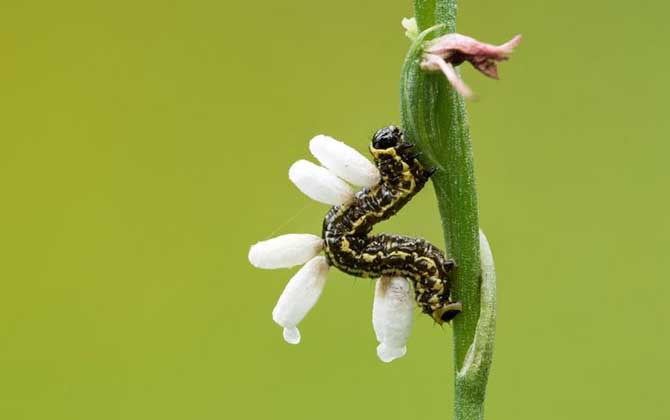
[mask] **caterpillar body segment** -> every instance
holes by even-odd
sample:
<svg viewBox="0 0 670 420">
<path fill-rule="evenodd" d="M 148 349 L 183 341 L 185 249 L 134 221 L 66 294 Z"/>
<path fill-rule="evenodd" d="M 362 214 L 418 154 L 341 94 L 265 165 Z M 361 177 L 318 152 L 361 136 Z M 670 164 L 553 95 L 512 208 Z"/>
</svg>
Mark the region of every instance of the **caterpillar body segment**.
<svg viewBox="0 0 670 420">
<path fill-rule="evenodd" d="M 358 192 L 350 202 L 331 208 L 324 219 L 323 230 L 326 257 L 330 264 L 347 273 L 361 277 L 404 276 L 413 282 L 417 304 L 438 323 L 448 322 L 460 312 L 460 304 L 450 301 L 450 274 L 454 267 L 454 262 L 446 257 L 438 248 L 423 239 L 390 234 L 370 235 L 374 225 L 393 216 L 421 190 L 434 171 L 423 167 L 399 128 L 391 126 L 380 129 L 373 137 L 370 150 L 381 175 L 381 181 L 374 186 L 365 188 Z"/>
</svg>

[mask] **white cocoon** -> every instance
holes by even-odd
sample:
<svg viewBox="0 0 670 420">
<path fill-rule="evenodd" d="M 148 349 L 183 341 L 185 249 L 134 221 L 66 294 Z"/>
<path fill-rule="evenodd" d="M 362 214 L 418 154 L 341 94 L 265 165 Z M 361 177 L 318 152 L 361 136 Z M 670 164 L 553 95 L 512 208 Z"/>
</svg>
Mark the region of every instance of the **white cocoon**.
<svg viewBox="0 0 670 420">
<path fill-rule="evenodd" d="M 373 325 L 379 345 L 377 349 L 378 357 L 384 362 L 390 362 L 397 358 L 404 356 L 406 352 L 406 345 L 412 328 L 414 302 L 409 282 L 404 277 L 381 277 L 376 283 L 373 311 Z"/>
<path fill-rule="evenodd" d="M 292 165 L 289 170 L 289 179 L 306 195 L 312 199 L 319 202 L 331 205 L 340 205 L 352 199 L 354 194 L 350 186 L 327 169 L 305 160 L 299 160 Z"/>
<path fill-rule="evenodd" d="M 317 255 L 323 248 L 323 239 L 317 236 L 310 234 L 286 234 L 265 241 L 259 242 L 252 246 L 249 251 L 248 258 L 251 264 L 258 268 L 269 269 L 282 268 L 286 268 L 305 263 Z"/>
<path fill-rule="evenodd" d="M 380 174 L 378 169 L 367 159 L 357 151 L 344 143 L 324 135 L 318 135 L 311 140 L 309 146 L 311 153 L 317 158 L 320 163 L 341 178 L 355 185 L 369 187 L 378 183 L 380 179 Z"/>
<path fill-rule="evenodd" d="M 298 344 L 300 341 L 300 335 L 299 331 L 296 327 L 317 302 L 325 285 L 329 268 L 325 257 L 321 256 L 317 256 L 309 261 L 291 278 L 280 297 L 273 311 L 272 315 L 275 322 L 284 328 L 284 337 L 287 342 L 291 344 Z"/>
</svg>

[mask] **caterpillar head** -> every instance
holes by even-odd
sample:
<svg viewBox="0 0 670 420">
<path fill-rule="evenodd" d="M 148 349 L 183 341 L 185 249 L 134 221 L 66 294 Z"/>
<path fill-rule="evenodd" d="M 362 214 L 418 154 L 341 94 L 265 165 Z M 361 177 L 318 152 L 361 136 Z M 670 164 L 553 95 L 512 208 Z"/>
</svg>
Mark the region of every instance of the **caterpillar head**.
<svg viewBox="0 0 670 420">
<path fill-rule="evenodd" d="M 398 163 L 403 162 L 410 166 L 419 154 L 413 153 L 409 150 L 414 146 L 412 144 L 405 141 L 404 134 L 400 128 L 395 126 L 388 126 L 378 130 L 373 136 L 370 147 L 370 151 L 376 161 L 385 161 L 390 162 L 394 161 Z M 402 167 L 398 166 L 395 170 L 402 171 Z"/>
<path fill-rule="evenodd" d="M 413 150 L 414 144 L 406 141 L 404 133 L 401 129 L 395 126 L 388 126 L 378 130 L 373 136 L 370 147 L 370 151 L 383 177 L 395 177 L 396 179 L 403 178 L 401 174 L 409 169 L 414 178 L 423 185 L 435 170 L 425 170 L 417 158 L 421 155 L 421 152 L 417 152 Z M 406 181 L 408 177 L 403 177 Z"/>
<path fill-rule="evenodd" d="M 379 151 L 398 147 L 404 143 L 403 137 L 403 133 L 401 129 L 395 126 L 388 126 L 378 130 L 373 136 L 371 148 L 374 150 L 379 150 Z"/>
</svg>

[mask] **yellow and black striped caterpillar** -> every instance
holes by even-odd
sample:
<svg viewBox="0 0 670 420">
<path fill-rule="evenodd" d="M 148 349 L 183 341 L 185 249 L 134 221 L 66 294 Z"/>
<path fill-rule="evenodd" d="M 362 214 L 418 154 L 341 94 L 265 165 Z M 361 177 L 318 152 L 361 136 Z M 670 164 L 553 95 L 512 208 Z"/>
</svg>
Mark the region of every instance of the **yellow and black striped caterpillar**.
<svg viewBox="0 0 670 420">
<path fill-rule="evenodd" d="M 370 235 L 374 225 L 393 216 L 421 190 L 436 169 L 425 169 L 411 150 L 413 145 L 405 141 L 403 133 L 398 127 L 390 126 L 379 130 L 373 135 L 370 151 L 381 174 L 381 181 L 374 186 L 364 188 L 356 194 L 352 201 L 331 208 L 324 219 L 322 235 L 325 243 L 325 253 L 328 263 L 347 273 L 361 277 L 400 276 L 408 278 L 413 282 L 416 301 L 424 313 L 428 314 L 438 323 L 448 322 L 460 312 L 461 305 L 450 300 L 451 274 L 455 267 L 454 261 L 445 257 L 442 251 L 423 239 L 391 234 Z"/>
</svg>

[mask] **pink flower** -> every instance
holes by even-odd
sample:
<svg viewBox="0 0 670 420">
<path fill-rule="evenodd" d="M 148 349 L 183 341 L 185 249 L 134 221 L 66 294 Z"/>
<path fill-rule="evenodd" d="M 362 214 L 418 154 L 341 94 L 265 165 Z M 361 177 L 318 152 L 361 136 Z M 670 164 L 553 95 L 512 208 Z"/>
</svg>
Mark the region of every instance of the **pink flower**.
<svg viewBox="0 0 670 420">
<path fill-rule="evenodd" d="M 425 49 L 421 64 L 421 68 L 428 71 L 442 71 L 454 88 L 465 97 L 472 97 L 472 92 L 469 88 L 460 78 L 456 72 L 454 67 L 466 61 L 470 62 L 474 67 L 488 77 L 498 79 L 497 62 L 507 60 L 512 51 L 521 42 L 521 35 L 517 35 L 509 41 L 501 45 L 497 46 L 480 42 L 472 38 L 456 33 L 450 33 L 428 43 Z"/>
</svg>

